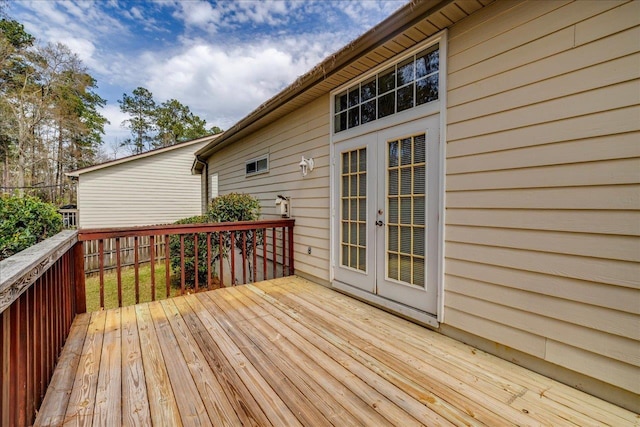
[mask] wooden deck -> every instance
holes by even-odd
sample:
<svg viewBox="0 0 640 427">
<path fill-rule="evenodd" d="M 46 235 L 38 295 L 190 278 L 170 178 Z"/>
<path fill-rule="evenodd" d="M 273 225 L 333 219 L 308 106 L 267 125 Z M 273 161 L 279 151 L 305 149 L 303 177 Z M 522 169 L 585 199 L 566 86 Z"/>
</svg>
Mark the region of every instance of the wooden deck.
<svg viewBox="0 0 640 427">
<path fill-rule="evenodd" d="M 637 415 L 328 289 L 294 277 L 77 316 L 35 425 L 154 425 L 161 426 L 198 425 L 310 426 L 319 425 L 351 426 L 474 425 L 638 425 Z"/>
</svg>

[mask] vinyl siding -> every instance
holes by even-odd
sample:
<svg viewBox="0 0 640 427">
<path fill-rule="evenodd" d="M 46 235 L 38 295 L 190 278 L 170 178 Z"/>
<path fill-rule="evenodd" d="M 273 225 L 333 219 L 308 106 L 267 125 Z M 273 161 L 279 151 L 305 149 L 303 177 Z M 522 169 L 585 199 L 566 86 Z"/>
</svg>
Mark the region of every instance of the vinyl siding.
<svg viewBox="0 0 640 427">
<path fill-rule="evenodd" d="M 640 393 L 640 132 L 640 2 L 610 1 L 495 2 L 449 30 L 445 237 L 445 324 L 635 393 Z"/>
<path fill-rule="evenodd" d="M 219 193 L 241 192 L 251 194 L 261 201 L 262 217 L 266 219 L 277 218 L 275 200 L 277 195 L 290 197 L 292 219 L 296 220 L 294 235 L 295 267 L 297 272 L 316 278 L 322 282 L 329 282 L 329 128 L 328 96 L 323 96 L 244 139 L 216 153 L 208 159 L 209 174 L 219 173 Z M 269 172 L 249 177 L 245 177 L 245 161 L 264 155 L 269 154 Z M 314 158 L 315 169 L 303 178 L 298 165 L 302 155 Z"/>
<path fill-rule="evenodd" d="M 203 142 L 137 159 L 81 174 L 79 179 L 78 196 L 79 222 L 82 228 L 133 226 L 171 223 L 181 218 L 197 215 L 201 213 L 201 175 L 191 175 L 190 171 L 195 152 L 207 142 Z"/>
</svg>

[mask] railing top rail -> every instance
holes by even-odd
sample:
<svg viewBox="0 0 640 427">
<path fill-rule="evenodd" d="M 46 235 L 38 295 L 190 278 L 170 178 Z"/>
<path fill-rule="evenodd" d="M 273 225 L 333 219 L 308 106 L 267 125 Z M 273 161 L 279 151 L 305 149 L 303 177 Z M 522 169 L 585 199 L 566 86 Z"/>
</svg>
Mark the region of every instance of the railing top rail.
<svg viewBox="0 0 640 427">
<path fill-rule="evenodd" d="M 78 239 L 78 232 L 74 230 L 65 230 L 0 262 L 0 314 L 7 308 L 24 292 L 52 265 L 65 253 L 71 249 Z"/>
<path fill-rule="evenodd" d="M 146 226 L 85 229 L 78 230 L 78 240 L 83 241 L 121 237 L 160 235 L 186 234 L 210 232 L 229 231 L 242 231 L 265 228 L 284 227 L 293 227 L 296 221 L 292 219 L 274 219 L 272 220 L 246 221 L 215 223 L 187 224 L 171 224 Z"/>
</svg>

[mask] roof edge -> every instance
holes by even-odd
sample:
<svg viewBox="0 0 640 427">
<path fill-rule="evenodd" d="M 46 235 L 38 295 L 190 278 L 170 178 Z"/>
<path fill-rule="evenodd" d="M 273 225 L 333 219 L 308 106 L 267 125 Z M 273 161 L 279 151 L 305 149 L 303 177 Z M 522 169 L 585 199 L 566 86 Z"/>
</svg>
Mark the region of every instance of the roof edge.
<svg viewBox="0 0 640 427">
<path fill-rule="evenodd" d="M 116 159 L 90 166 L 65 173 L 66 176 L 71 177 L 79 177 L 79 175 L 124 163 L 162 153 L 204 142 L 209 144 L 222 135 L 223 134 L 216 134 L 214 135 L 209 135 L 199 138 L 178 143 L 167 147 L 163 147 L 147 151 L 143 153 L 128 156 L 118 159 Z"/>
</svg>

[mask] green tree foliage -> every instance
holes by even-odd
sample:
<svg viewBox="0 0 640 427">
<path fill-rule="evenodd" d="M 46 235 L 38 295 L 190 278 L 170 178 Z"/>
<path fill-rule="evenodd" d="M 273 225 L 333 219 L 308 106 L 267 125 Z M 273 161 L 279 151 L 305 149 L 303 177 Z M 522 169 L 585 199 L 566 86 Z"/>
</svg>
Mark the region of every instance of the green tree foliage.
<svg viewBox="0 0 640 427">
<path fill-rule="evenodd" d="M 176 144 L 176 143 L 194 139 L 207 135 L 209 133 L 206 129 L 206 121 L 191 112 L 189 107 L 182 104 L 173 98 L 159 105 L 155 113 L 155 117 L 158 134 L 156 140 L 155 145 L 159 147 L 164 147 Z"/>
<path fill-rule="evenodd" d="M 80 60 L 69 48 L 61 44 L 38 45 L 33 36 L 25 32 L 21 23 L 4 18 L 0 23 L 0 153 L 3 187 L 16 188 L 20 191 L 38 185 L 49 190 L 38 194 L 43 198 L 54 201 L 63 200 L 66 180 L 62 171 L 93 164 L 98 146 L 101 144 L 106 120 L 98 111 L 106 102 L 95 93 L 96 81 L 90 76 Z"/>
<path fill-rule="evenodd" d="M 0 259 L 4 259 L 54 235 L 62 230 L 62 217 L 57 211 L 54 205 L 45 203 L 34 197 L 2 196 L 0 200 L 0 236 Z"/>
<path fill-rule="evenodd" d="M 124 94 L 122 99 L 118 100 L 121 112 L 129 114 L 130 118 L 121 123 L 131 131 L 133 137 L 123 141 L 122 146 L 129 146 L 135 155 L 151 149 L 170 146 L 182 142 L 202 137 L 211 134 L 222 133 L 221 129 L 215 125 L 207 129 L 206 121 L 193 113 L 188 106 L 184 105 L 174 98 L 159 104 L 154 100 L 153 95 L 147 88 L 139 87 L 133 91 L 132 95 Z"/>
<path fill-rule="evenodd" d="M 129 114 L 130 118 L 124 121 L 123 125 L 127 127 L 131 130 L 133 136 L 122 143 L 125 146 L 130 146 L 134 154 L 139 154 L 152 148 L 156 129 L 155 120 L 155 113 L 157 106 L 150 91 L 142 87 L 137 87 L 132 93 L 132 95 L 123 94 L 123 98 L 119 101 L 121 112 Z"/>
<path fill-rule="evenodd" d="M 176 224 L 218 223 L 226 222 L 247 221 L 255 221 L 259 219 L 261 210 L 259 201 L 249 194 L 231 193 L 213 199 L 206 215 L 187 218 L 177 221 Z M 216 233 L 211 233 L 211 272 L 214 277 L 217 273 L 217 269 L 220 256 L 229 260 L 229 249 L 231 245 L 231 234 L 223 231 L 222 236 L 223 246 L 219 248 L 220 235 Z M 192 289 L 195 285 L 195 243 L 194 234 L 184 236 L 185 287 Z M 198 281 L 204 287 L 207 283 L 207 233 L 198 233 Z M 173 271 L 176 272 L 174 283 L 180 284 L 181 275 L 180 237 L 176 235 L 170 237 L 170 248 L 171 254 L 170 259 Z M 247 262 L 250 263 L 254 237 L 257 245 L 263 244 L 263 235 L 261 231 L 257 232 L 248 231 L 244 241 L 247 253 Z M 236 233 L 234 245 L 238 250 L 242 250 L 243 242 L 241 233 Z"/>
</svg>

